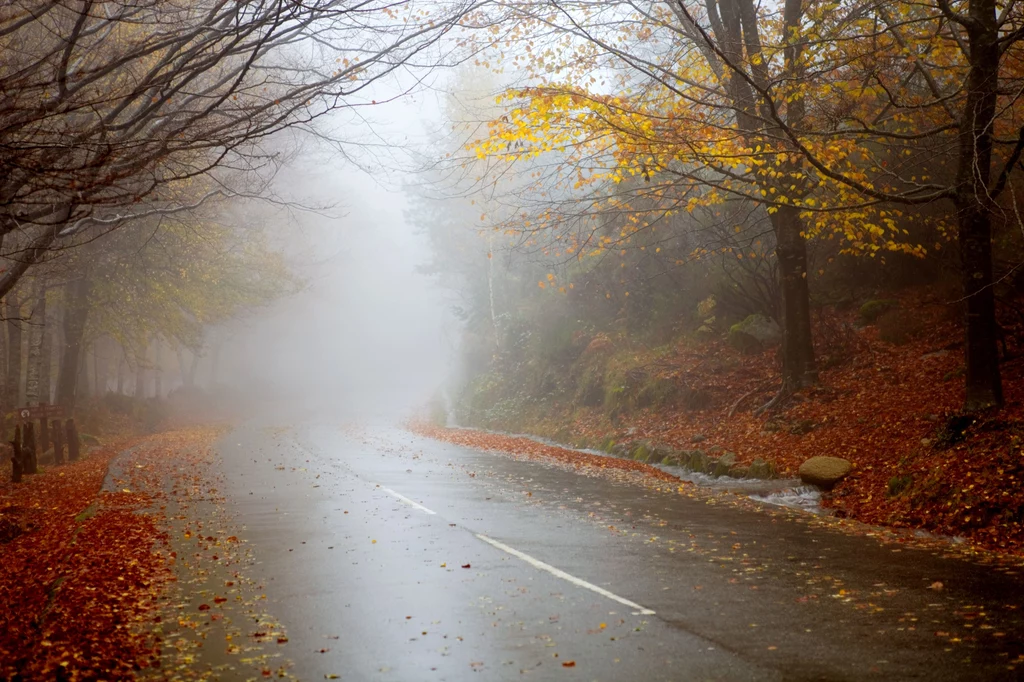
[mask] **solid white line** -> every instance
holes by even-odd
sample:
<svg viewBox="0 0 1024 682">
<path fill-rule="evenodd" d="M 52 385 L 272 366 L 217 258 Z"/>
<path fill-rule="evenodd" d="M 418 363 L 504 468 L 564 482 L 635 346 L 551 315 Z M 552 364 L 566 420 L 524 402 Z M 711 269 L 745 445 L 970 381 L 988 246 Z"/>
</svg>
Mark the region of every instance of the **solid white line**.
<svg viewBox="0 0 1024 682">
<path fill-rule="evenodd" d="M 419 504 L 397 492 L 388 488 L 382 486 L 378 486 L 384 491 L 392 495 L 407 504 L 422 511 L 427 514 L 433 515 L 437 513 L 433 511 L 420 504 Z"/>
<path fill-rule="evenodd" d="M 546 571 L 575 585 L 589 590 L 634 609 L 641 615 L 654 615 L 655 611 L 646 608 L 593 584 L 578 578 L 509 546 L 478 533 L 476 537 L 501 550 L 524 561 L 537 568 Z"/>
</svg>

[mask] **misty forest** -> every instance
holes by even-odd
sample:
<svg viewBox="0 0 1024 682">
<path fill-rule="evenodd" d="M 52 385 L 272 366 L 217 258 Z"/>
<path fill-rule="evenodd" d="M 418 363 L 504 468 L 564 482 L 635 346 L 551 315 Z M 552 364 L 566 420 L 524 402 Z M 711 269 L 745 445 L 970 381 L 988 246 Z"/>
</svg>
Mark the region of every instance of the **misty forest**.
<svg viewBox="0 0 1024 682">
<path fill-rule="evenodd" d="M 0 680 L 603 680 L 1018 680 L 1024 669 L 1024 8 L 1018 0 L 254 0 L 9 0 L 0 14 Z"/>
</svg>

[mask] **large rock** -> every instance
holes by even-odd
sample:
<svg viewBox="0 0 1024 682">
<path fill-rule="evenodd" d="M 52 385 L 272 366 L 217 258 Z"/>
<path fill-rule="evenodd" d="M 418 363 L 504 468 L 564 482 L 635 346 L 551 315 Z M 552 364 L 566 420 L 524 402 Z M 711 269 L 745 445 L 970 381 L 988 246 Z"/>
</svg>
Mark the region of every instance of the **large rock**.
<svg viewBox="0 0 1024 682">
<path fill-rule="evenodd" d="M 729 331 L 728 340 L 731 346 L 744 353 L 758 353 L 765 349 L 780 344 L 782 340 L 782 333 L 779 324 L 763 315 L 755 314 L 749 316 L 742 321 L 732 326 Z"/>
<path fill-rule="evenodd" d="M 768 479 L 775 478 L 775 469 L 774 465 L 760 458 L 756 458 L 750 465 L 747 474 L 749 478 Z"/>
<path fill-rule="evenodd" d="M 651 445 L 645 441 L 639 441 L 631 451 L 631 458 L 636 461 L 647 462 L 651 453 Z"/>
<path fill-rule="evenodd" d="M 727 451 L 725 454 L 721 455 L 715 463 L 713 468 L 707 473 L 710 473 L 716 477 L 719 477 L 727 475 L 730 469 L 736 463 L 736 454 Z"/>
<path fill-rule="evenodd" d="M 800 465 L 799 472 L 801 480 L 805 483 L 817 486 L 827 490 L 831 489 L 837 483 L 849 474 L 852 469 L 852 464 L 847 460 L 841 458 L 828 456 L 816 456 L 810 458 Z"/>
<path fill-rule="evenodd" d="M 859 321 L 865 325 L 875 323 L 883 314 L 897 306 L 898 302 L 894 300 L 869 300 L 862 305 L 859 310 Z"/>
<path fill-rule="evenodd" d="M 698 449 L 689 452 L 688 467 L 693 471 L 702 473 L 706 470 L 708 463 L 708 458 L 705 452 Z"/>
</svg>

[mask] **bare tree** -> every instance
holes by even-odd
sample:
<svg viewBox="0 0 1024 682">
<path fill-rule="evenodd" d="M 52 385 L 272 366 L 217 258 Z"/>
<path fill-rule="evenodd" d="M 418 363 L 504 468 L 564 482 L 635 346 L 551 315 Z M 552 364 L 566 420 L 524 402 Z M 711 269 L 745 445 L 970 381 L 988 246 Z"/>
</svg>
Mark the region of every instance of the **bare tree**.
<svg viewBox="0 0 1024 682">
<path fill-rule="evenodd" d="M 200 204 L 210 198 L 239 192 L 232 178 L 265 167 L 274 160 L 264 144 L 268 137 L 288 128 L 314 129 L 315 120 L 335 110 L 369 105 L 368 86 L 406 67 L 442 63 L 446 54 L 440 42 L 476 0 L 417 1 L 267 0 L 241 4 L 227 0 L 174 1 L 16 0 L 0 7 L 0 239 L 7 237 L 3 255 L 13 261 L 0 278 L 0 296 L 7 294 L 25 272 L 48 252 L 87 229 L 117 227 L 140 215 L 181 210 L 182 204 Z M 202 177 L 207 187 L 185 202 Z"/>
</svg>

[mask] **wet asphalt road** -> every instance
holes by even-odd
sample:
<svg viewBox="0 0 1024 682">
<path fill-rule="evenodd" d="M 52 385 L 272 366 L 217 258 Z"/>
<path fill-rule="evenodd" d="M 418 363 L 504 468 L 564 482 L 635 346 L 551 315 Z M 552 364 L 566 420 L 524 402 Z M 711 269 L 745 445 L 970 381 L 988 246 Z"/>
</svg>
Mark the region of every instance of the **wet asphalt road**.
<svg viewBox="0 0 1024 682">
<path fill-rule="evenodd" d="M 273 429 L 250 424 L 227 436 L 219 446 L 228 483 L 228 500 L 258 561 L 251 571 L 265 585 L 268 611 L 288 629 L 286 652 L 299 679 L 427 681 L 482 680 L 1016 680 L 1024 658 L 1024 593 L 1018 569 L 983 565 L 818 524 L 805 514 L 783 510 L 758 511 L 732 497 L 678 494 L 445 444 L 389 428 L 354 433 L 323 425 Z"/>
</svg>

